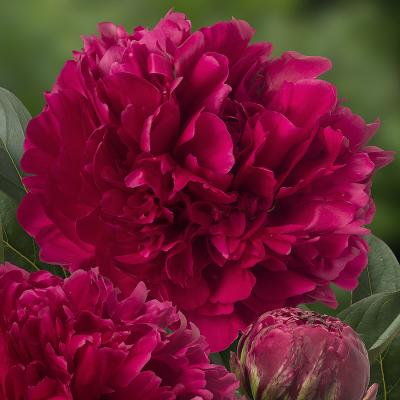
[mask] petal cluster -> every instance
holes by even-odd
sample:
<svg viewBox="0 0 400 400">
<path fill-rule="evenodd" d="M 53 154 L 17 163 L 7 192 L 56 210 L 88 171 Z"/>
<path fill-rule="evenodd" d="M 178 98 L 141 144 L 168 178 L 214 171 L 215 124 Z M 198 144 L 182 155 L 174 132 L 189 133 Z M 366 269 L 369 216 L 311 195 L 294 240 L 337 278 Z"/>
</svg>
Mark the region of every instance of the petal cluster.
<svg viewBox="0 0 400 400">
<path fill-rule="evenodd" d="M 45 271 L 36 272 L 31 274 L 10 264 L 0 265 L 0 398 L 10 400 L 28 399 L 33 400 L 61 399 L 88 400 L 103 399 L 116 400 L 137 399 L 160 400 L 234 399 L 234 391 L 238 385 L 234 376 L 226 371 L 224 367 L 210 364 L 208 358 L 208 346 L 194 325 L 188 325 L 184 316 L 177 312 L 170 302 L 146 299 L 148 293 L 143 283 L 139 283 L 129 296 L 124 297 L 114 288 L 109 280 L 100 276 L 96 270 L 77 270 L 70 277 L 63 280 Z"/>
<path fill-rule="evenodd" d="M 372 173 L 390 161 L 391 154 L 366 144 L 378 127 L 378 123 L 368 124 L 339 103 L 334 85 L 316 78 L 331 67 L 328 59 L 287 52 L 278 58 L 270 58 L 270 43 L 250 43 L 254 30 L 243 20 L 224 21 L 191 33 L 191 23 L 183 14 L 170 12 L 151 31 L 139 26 L 131 33 L 108 22 L 99 26 L 100 35 L 84 38 L 84 48 L 65 64 L 51 92 L 47 93 L 44 111 L 31 121 L 28 127 L 22 166 L 27 175 L 24 182 L 29 191 L 19 210 L 20 223 L 38 241 L 42 261 L 64 265 L 71 271 L 95 265 L 124 292 L 130 292 L 140 280 L 145 282 L 153 298 L 171 300 L 207 338 L 213 351 L 224 349 L 235 339 L 238 331 L 266 310 L 319 300 L 334 306 L 335 297 L 329 286 L 332 282 L 346 289 L 354 288 L 367 260 L 367 246 L 362 237 L 374 213 L 370 190 Z"/>
<path fill-rule="evenodd" d="M 296 400 L 306 399 L 311 400 L 329 399 L 334 400 L 361 400 L 376 397 L 377 385 L 373 385 L 367 393 L 370 374 L 368 355 L 362 340 L 353 329 L 333 317 L 295 308 L 284 308 L 265 313 L 255 323 L 249 327 L 241 338 L 237 350 L 237 355 L 232 354 L 231 363 L 241 381 L 244 392 L 254 400 L 277 400 L 281 399 Z"/>
</svg>

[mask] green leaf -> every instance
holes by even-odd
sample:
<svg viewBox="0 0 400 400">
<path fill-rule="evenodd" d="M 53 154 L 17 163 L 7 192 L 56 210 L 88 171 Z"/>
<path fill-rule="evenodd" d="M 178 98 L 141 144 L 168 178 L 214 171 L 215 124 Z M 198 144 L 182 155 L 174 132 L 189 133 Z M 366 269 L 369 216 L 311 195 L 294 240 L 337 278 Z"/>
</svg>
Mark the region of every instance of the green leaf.
<svg viewBox="0 0 400 400">
<path fill-rule="evenodd" d="M 218 354 L 220 354 L 224 364 L 227 369 L 230 370 L 230 358 L 231 352 L 232 352 L 236 353 L 239 340 L 239 338 L 237 338 L 230 346 L 230 347 L 225 350 L 222 351 Z"/>
<path fill-rule="evenodd" d="M 380 239 L 373 235 L 366 238 L 370 248 L 369 253 L 368 265 L 362 274 L 359 280 L 359 285 L 356 290 L 353 291 L 352 301 L 355 302 L 373 294 L 380 293 L 386 293 L 400 290 L 400 265 L 390 248 Z"/>
<path fill-rule="evenodd" d="M 23 151 L 24 134 L 27 124 L 31 117 L 29 113 L 20 101 L 11 93 L 4 88 L 0 88 L 0 243 L 0 262 L 8 261 L 28 270 L 45 269 L 62 276 L 66 275 L 60 267 L 44 264 L 38 260 L 38 250 L 36 244 L 32 238 L 23 231 L 16 218 L 17 205 L 25 194 L 26 190 L 22 182 L 22 175 L 19 164 Z"/>
<path fill-rule="evenodd" d="M 400 394 L 400 338 L 398 338 L 393 341 L 385 352 L 379 356 L 376 362 L 371 365 L 371 382 L 375 382 L 379 384 L 378 400 L 400 400 Z"/>
<path fill-rule="evenodd" d="M 214 364 L 219 365 L 225 366 L 225 364 L 223 359 L 220 353 L 216 352 L 218 353 L 211 353 L 209 356 L 210 361 Z"/>
<path fill-rule="evenodd" d="M 19 224 L 16 218 L 17 203 L 9 196 L 4 193 L 0 192 L 0 219 L 2 223 L 1 247 L 4 249 L 4 259 L 14 264 L 30 271 L 44 269 L 61 276 L 65 276 L 62 269 L 58 266 L 50 265 L 40 262 L 38 258 L 38 250 L 35 242 L 22 228 Z"/>
<path fill-rule="evenodd" d="M 34 249 L 33 246 L 33 241 L 21 228 L 16 219 L 16 212 L 17 206 L 13 199 L 5 194 L 0 192 L 0 215 L 2 222 L 2 239 L 5 256 L 5 260 L 15 264 L 31 271 L 39 269 L 39 268 L 36 264 L 36 259 L 32 255 Z"/>
<path fill-rule="evenodd" d="M 21 180 L 22 176 L 19 166 L 19 162 L 21 158 L 23 150 L 24 134 L 28 122 L 31 117 L 29 113 L 20 101 L 11 93 L 4 88 L 0 88 L 0 189 L 19 202 L 25 194 L 25 189 Z"/>
<path fill-rule="evenodd" d="M 378 396 L 378 400 L 400 400 L 400 299 L 400 266 L 393 253 L 385 243 L 371 234 L 367 239 L 370 248 L 368 265 L 360 278 L 360 284 L 352 294 L 352 301 L 356 302 L 338 316 L 351 325 L 360 335 L 367 345 L 371 362 L 371 383 L 376 382 L 380 385 Z"/>
<path fill-rule="evenodd" d="M 351 326 L 361 337 L 367 346 L 371 365 L 371 383 L 378 382 L 380 386 L 378 396 L 378 400 L 398 400 L 400 396 L 399 392 L 400 368 L 400 291 L 389 293 L 378 293 L 360 300 L 338 315 L 342 320 Z"/>
<path fill-rule="evenodd" d="M 369 352 L 370 361 L 374 361 L 400 333 L 400 291 L 390 293 L 383 293 L 370 296 L 355 303 L 339 314 L 338 317 L 353 328 L 361 337 L 366 345 Z"/>
<path fill-rule="evenodd" d="M 237 347 L 239 339 L 236 339 L 231 345 L 229 348 L 218 353 L 211 353 L 209 358 L 214 364 L 218 364 L 226 367 L 226 369 L 230 370 L 230 353 L 233 352 L 237 353 L 236 352 Z"/>
<path fill-rule="evenodd" d="M 379 297 L 380 301 L 385 301 L 386 297 L 393 298 L 400 290 L 400 265 L 390 248 L 380 239 L 373 235 L 367 238 L 369 246 L 368 266 L 360 277 L 360 283 L 357 289 L 353 293 L 352 300 L 357 301 L 370 298 L 369 302 L 374 301 L 375 297 L 372 295 L 389 294 L 389 296 Z M 377 339 L 376 342 L 369 347 L 369 353 L 372 360 L 376 359 L 385 349 L 400 333 L 400 307 L 394 315 L 395 317 L 393 321 L 389 323 L 386 328 Z"/>
</svg>

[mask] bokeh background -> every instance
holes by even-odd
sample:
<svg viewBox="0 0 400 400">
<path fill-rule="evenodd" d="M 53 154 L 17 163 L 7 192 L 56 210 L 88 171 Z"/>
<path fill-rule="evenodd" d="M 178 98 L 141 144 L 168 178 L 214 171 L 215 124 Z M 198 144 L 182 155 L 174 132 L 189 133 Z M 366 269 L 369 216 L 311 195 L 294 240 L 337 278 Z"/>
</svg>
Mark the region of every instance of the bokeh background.
<svg viewBox="0 0 400 400">
<path fill-rule="evenodd" d="M 332 59 L 334 68 L 325 77 L 337 85 L 340 95 L 352 109 L 370 122 L 379 117 L 382 124 L 374 143 L 387 149 L 400 150 L 400 1 L 380 0 L 349 0 L 337 1 L 315 0 L 203 0 L 169 1 L 155 0 L 4 0 L 0 14 L 0 85 L 15 93 L 24 103 L 33 115 L 37 114 L 43 106 L 43 92 L 50 88 L 66 59 L 70 58 L 72 49 L 81 49 L 81 36 L 96 33 L 96 24 L 102 20 L 124 25 L 128 31 L 137 25 L 152 26 L 172 7 L 189 15 L 195 28 L 234 16 L 249 21 L 257 30 L 255 40 L 265 40 L 273 42 L 276 56 L 286 50 L 296 50 L 309 55 L 322 55 Z M 397 233 L 400 217 L 400 159 L 378 173 L 374 181 L 373 191 L 377 206 L 377 214 L 372 227 L 374 233 L 386 241 L 396 253 L 400 256 L 400 237 Z"/>
</svg>

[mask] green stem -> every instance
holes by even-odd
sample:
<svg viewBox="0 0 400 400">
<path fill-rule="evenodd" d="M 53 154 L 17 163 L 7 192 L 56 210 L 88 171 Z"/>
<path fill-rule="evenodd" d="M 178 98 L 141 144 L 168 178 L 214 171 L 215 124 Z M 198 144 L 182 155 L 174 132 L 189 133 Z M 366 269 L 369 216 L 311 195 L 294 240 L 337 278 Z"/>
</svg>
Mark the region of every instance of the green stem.
<svg viewBox="0 0 400 400">
<path fill-rule="evenodd" d="M 383 362 L 381 354 L 379 357 L 379 361 L 382 378 L 383 394 L 383 400 L 387 400 L 387 389 L 385 377 L 383 366 Z"/>
</svg>

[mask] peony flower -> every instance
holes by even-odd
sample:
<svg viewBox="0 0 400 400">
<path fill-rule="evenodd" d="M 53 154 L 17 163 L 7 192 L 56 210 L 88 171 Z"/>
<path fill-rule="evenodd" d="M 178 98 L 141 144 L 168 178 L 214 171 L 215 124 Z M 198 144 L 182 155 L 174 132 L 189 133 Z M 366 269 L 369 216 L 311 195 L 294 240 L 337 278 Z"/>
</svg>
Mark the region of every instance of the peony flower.
<svg viewBox="0 0 400 400">
<path fill-rule="evenodd" d="M 29 175 L 23 180 L 29 192 L 20 206 L 19 219 L 22 225 L 38 242 L 42 261 L 64 265 L 70 271 L 95 265 L 123 291 L 129 293 L 139 280 L 145 282 L 153 298 L 170 300 L 197 325 L 215 351 L 226 348 L 243 328 L 266 310 L 317 300 L 335 306 L 335 297 L 330 288 L 332 282 L 348 290 L 353 289 L 367 261 L 367 246 L 363 238 L 374 213 L 370 190 L 372 173 L 390 161 L 391 154 L 365 144 L 378 128 L 378 122 L 368 125 L 339 102 L 333 85 L 316 78 L 330 68 L 330 60 L 288 52 L 275 59 L 268 58 L 272 48 L 269 43 L 249 43 L 254 31 L 244 20 L 221 22 L 192 33 L 190 23 L 182 13 L 169 12 L 151 31 L 139 26 L 131 33 L 109 23 L 99 24 L 100 37 L 84 38 L 84 49 L 66 63 L 46 100 L 45 110 L 28 125 L 22 168 Z"/>
<path fill-rule="evenodd" d="M 370 374 L 370 367 L 367 352 L 363 343 L 355 331 L 336 318 L 294 308 L 284 308 L 265 313 L 254 324 L 249 327 L 239 341 L 237 355 L 231 353 L 231 363 L 241 381 L 243 390 L 251 399 L 258 400 L 322 400 L 374 400 L 379 386 L 375 384 L 367 391 Z"/>
<path fill-rule="evenodd" d="M 28 399 L 33 400 L 63 399 L 76 400 L 108 399 L 185 400 L 234 399 L 234 391 L 238 385 L 235 378 L 222 367 L 210 364 L 208 358 L 208 346 L 194 325 L 188 325 L 184 316 L 176 311 L 170 302 L 161 302 L 157 300 L 146 300 L 147 291 L 143 283 L 139 283 L 129 296 L 121 298 L 108 279 L 102 277 L 94 270 L 77 270 L 68 278 L 63 280 L 45 271 L 41 271 L 30 274 L 10 264 L 0 266 L 0 398 L 10 400 Z"/>
</svg>

